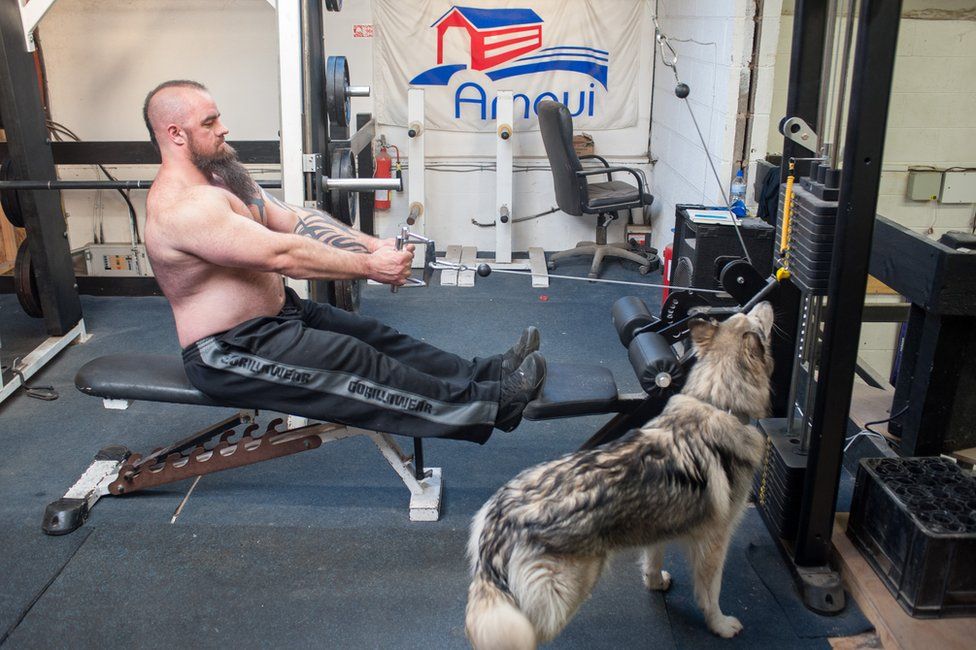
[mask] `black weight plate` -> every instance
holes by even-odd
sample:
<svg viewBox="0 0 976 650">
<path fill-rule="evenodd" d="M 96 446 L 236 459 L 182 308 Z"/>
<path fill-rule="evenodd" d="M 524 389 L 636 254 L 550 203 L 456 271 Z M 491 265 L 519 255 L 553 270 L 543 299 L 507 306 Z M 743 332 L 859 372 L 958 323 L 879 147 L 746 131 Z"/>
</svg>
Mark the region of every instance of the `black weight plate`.
<svg viewBox="0 0 976 650">
<path fill-rule="evenodd" d="M 14 277 L 15 288 L 19 303 L 27 315 L 36 318 L 42 318 L 43 314 L 37 284 L 27 240 L 25 239 L 18 248 L 15 262 Z"/>
<path fill-rule="evenodd" d="M 357 197 L 355 192 L 343 190 L 330 190 L 330 204 L 333 217 L 350 226 L 354 223 L 356 216 Z M 330 177 L 338 179 L 347 178 L 355 178 L 354 159 L 349 149 L 336 149 L 333 154 L 331 162 Z"/>
<path fill-rule="evenodd" d="M 15 190 L 0 190 L 0 207 L 8 220 L 15 227 L 24 228 L 24 223 L 23 215 L 18 192 Z M 0 164 L 0 180 L 12 180 L 12 160 L 8 158 L 3 160 Z"/>
<path fill-rule="evenodd" d="M 654 331 L 660 331 L 687 318 L 691 309 L 697 307 L 704 307 L 709 305 L 708 301 L 699 294 L 681 290 L 670 292 L 668 298 L 664 301 L 661 311 L 661 321 Z M 686 327 L 671 334 L 670 341 L 675 342 L 683 339 L 687 331 Z"/>
<path fill-rule="evenodd" d="M 326 75 L 326 110 L 331 124 L 341 127 L 349 126 L 349 117 L 351 113 L 351 99 L 346 95 L 350 77 L 347 59 L 343 56 L 331 56 L 327 58 Z"/>
<path fill-rule="evenodd" d="M 333 287 L 334 306 L 349 312 L 358 312 L 360 307 L 361 295 L 361 280 L 342 280 L 333 282 Z"/>
</svg>

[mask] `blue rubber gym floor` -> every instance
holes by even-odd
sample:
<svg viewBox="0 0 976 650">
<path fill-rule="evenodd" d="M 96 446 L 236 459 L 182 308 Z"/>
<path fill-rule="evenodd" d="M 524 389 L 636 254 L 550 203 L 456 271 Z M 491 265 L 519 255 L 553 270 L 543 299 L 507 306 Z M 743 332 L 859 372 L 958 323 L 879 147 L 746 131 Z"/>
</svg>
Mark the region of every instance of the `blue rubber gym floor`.
<svg viewBox="0 0 976 650">
<path fill-rule="evenodd" d="M 179 353 L 171 313 L 163 298 L 100 298 L 82 297 L 89 342 L 68 348 L 32 381 L 54 385 L 61 397 L 53 402 L 30 399 L 21 391 L 0 405 L 0 643 L 9 648 L 161 648 L 184 647 L 285 648 L 463 648 L 467 569 L 463 555 L 469 518 L 493 491 L 523 468 L 575 449 L 609 418 L 605 416 L 523 423 L 514 433 L 497 433 L 483 446 L 447 440 L 426 440 L 426 465 L 442 468 L 445 486 L 441 520 L 425 524 L 408 521 L 408 492 L 369 440 L 355 438 L 327 444 L 316 450 L 203 477 L 173 524 L 171 519 L 191 480 L 123 498 L 102 498 L 83 527 L 66 537 L 46 537 L 40 530 L 43 508 L 74 483 L 100 448 L 119 443 L 141 453 L 169 443 L 233 413 L 228 410 L 137 402 L 125 411 L 112 411 L 74 389 L 73 376 L 82 363 L 101 355 L 126 351 Z M 724 610 L 744 622 L 742 635 L 727 642 L 708 633 L 694 603 L 687 565 L 677 552 L 670 552 L 668 567 L 676 580 L 669 594 L 647 593 L 642 587 L 634 551 L 617 555 L 592 596 L 552 648 L 826 648 L 830 637 L 855 635 L 871 628 L 852 601 L 841 616 L 818 617 L 800 604 L 789 572 L 754 508 L 749 509 L 727 559 L 721 600 Z M 415 336 L 470 357 L 506 350 L 527 324 L 541 328 L 543 352 L 549 360 L 604 365 L 612 370 L 622 391 L 640 390 L 610 320 L 610 307 L 618 297 L 637 293 L 655 310 L 659 290 L 553 279 L 549 289 L 533 289 L 528 277 L 495 274 L 470 288 L 435 287 L 390 292 L 386 287 L 366 286 L 361 310 Z M 6 364 L 44 339 L 43 324 L 23 316 L 13 295 L 0 295 L 0 359 Z M 629 281 L 660 282 L 607 262 L 602 277 Z M 558 272 L 584 276 L 588 263 L 561 265 Z"/>
</svg>

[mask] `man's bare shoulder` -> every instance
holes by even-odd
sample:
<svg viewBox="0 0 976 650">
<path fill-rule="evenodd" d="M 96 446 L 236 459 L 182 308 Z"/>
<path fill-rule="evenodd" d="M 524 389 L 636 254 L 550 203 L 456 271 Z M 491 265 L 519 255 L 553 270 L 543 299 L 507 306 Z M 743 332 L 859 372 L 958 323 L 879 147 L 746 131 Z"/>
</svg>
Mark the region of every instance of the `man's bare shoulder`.
<svg viewBox="0 0 976 650">
<path fill-rule="evenodd" d="M 205 185 L 193 185 L 173 188 L 161 187 L 159 192 L 147 198 L 147 208 L 154 217 L 164 222 L 179 222 L 188 218 L 197 217 L 203 212 L 230 210 L 232 206 L 226 192 L 216 187 Z"/>
</svg>

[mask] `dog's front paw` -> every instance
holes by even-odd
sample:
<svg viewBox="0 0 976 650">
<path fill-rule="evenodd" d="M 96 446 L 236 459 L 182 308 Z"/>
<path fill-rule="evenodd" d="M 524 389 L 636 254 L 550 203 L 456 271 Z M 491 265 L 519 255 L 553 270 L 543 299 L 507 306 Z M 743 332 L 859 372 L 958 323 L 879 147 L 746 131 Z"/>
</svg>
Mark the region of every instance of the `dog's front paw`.
<svg viewBox="0 0 976 650">
<path fill-rule="evenodd" d="M 720 615 L 709 621 L 708 625 L 711 631 L 717 635 L 724 638 L 731 638 L 738 634 L 744 628 L 739 620 L 733 616 Z"/>
<path fill-rule="evenodd" d="M 644 573 L 644 582 L 647 589 L 654 591 L 666 591 L 670 588 L 672 581 L 670 573 L 662 570 L 661 572 Z"/>
</svg>

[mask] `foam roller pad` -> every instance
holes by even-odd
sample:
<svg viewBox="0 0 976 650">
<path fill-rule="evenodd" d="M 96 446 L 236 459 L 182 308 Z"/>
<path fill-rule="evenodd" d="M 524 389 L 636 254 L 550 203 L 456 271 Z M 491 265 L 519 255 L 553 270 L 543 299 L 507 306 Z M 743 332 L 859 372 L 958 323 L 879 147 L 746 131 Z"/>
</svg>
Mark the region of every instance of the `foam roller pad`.
<svg viewBox="0 0 976 650">
<path fill-rule="evenodd" d="M 624 347 L 628 347 L 632 340 L 636 330 L 657 321 L 656 317 L 651 314 L 645 302 L 636 296 L 626 296 L 617 300 L 613 305 L 611 310 L 612 322 Z"/>
<path fill-rule="evenodd" d="M 628 346 L 628 357 L 640 384 L 645 391 L 652 392 L 678 388 L 683 375 L 681 366 L 673 350 L 665 338 L 658 333 L 650 332 L 645 332 L 635 337 Z M 657 380 L 663 373 L 668 374 L 667 385 L 663 386 L 659 384 Z"/>
</svg>

